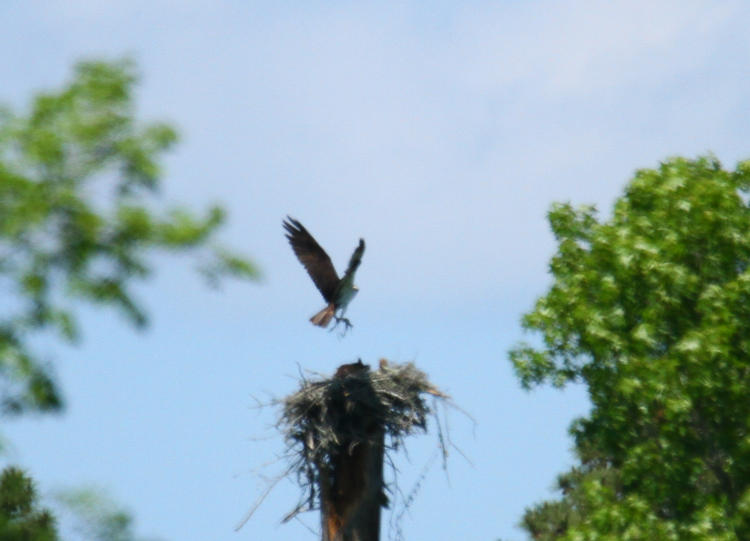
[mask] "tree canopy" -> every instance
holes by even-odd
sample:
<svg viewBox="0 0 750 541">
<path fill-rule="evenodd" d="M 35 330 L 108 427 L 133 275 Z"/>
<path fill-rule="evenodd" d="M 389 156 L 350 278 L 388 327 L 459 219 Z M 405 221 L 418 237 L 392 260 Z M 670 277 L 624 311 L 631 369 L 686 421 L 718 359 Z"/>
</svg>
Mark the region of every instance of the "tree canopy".
<svg viewBox="0 0 750 541">
<path fill-rule="evenodd" d="M 151 274 L 150 256 L 157 251 L 190 252 L 211 284 L 226 275 L 254 279 L 258 273 L 251 262 L 214 243 L 215 234 L 226 216 L 222 208 L 214 205 L 199 214 L 184 208 L 160 209 L 157 196 L 162 172 L 160 158 L 177 140 L 176 130 L 165 123 L 137 123 L 133 95 L 137 79 L 133 63 L 127 60 L 112 62 L 83 62 L 76 65 L 72 80 L 59 91 L 38 93 L 25 113 L 16 113 L 7 108 L 0 110 L 0 373 L 0 405 L 4 412 L 56 410 L 63 402 L 49 366 L 33 352 L 32 340 L 43 332 L 56 331 L 65 341 L 75 341 L 80 334 L 75 314 L 76 303 L 90 303 L 119 309 L 136 328 L 146 324 L 147 316 L 131 292 L 131 284 Z"/>
<path fill-rule="evenodd" d="M 0 475 L 0 539 L 19 541 L 55 541 L 59 540 L 55 520 L 51 513 L 39 506 L 36 489 L 33 482 L 22 470 L 12 467 L 7 467 Z"/>
<path fill-rule="evenodd" d="M 600 221 L 594 208 L 556 204 L 548 216 L 558 247 L 550 265 L 553 285 L 523 319 L 523 327 L 542 336 L 538 345 L 520 344 L 509 353 L 517 374 L 525 389 L 547 382 L 559 387 L 574 381 L 586 384 L 592 404 L 591 412 L 570 427 L 580 464 L 557 480 L 562 498 L 542 503 L 527 511 L 522 525 L 536 539 L 608 539 L 617 540 L 750 539 L 750 242 L 750 162 L 742 162 L 732 171 L 724 170 L 715 158 L 705 157 L 694 160 L 678 158 L 665 161 L 656 169 L 639 170 L 616 203 L 611 218 Z"/>
</svg>

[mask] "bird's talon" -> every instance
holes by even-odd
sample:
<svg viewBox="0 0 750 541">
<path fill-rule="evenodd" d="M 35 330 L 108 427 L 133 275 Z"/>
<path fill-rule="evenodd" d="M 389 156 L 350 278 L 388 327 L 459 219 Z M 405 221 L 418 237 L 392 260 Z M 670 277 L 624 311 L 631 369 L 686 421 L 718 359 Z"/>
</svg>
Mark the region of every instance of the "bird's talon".
<svg viewBox="0 0 750 541">
<path fill-rule="evenodd" d="M 349 320 L 348 318 L 335 316 L 334 317 L 336 321 L 335 325 L 332 327 L 331 331 L 332 331 L 341 323 L 345 324 L 344 325 L 343 334 L 345 334 L 348 330 L 352 328 L 353 326 Z"/>
</svg>

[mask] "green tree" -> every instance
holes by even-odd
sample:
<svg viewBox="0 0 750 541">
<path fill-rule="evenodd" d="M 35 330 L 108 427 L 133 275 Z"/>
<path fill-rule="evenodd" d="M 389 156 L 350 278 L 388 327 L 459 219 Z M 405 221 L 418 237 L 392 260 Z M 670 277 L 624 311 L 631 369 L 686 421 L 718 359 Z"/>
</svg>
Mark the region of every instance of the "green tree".
<svg viewBox="0 0 750 541">
<path fill-rule="evenodd" d="M 226 215 L 221 207 L 213 206 L 198 214 L 180 207 L 161 210 L 157 199 L 161 173 L 160 158 L 178 139 L 175 130 L 165 123 L 142 124 L 136 121 L 133 93 L 137 79 L 133 63 L 123 60 L 114 62 L 84 62 L 77 65 L 71 81 L 59 91 L 37 94 L 26 113 L 15 113 L 7 108 L 0 109 L 0 412 L 55 411 L 62 407 L 61 392 L 54 380 L 51 366 L 34 353 L 33 342 L 52 333 L 67 342 L 75 342 L 80 335 L 74 309 L 84 303 L 119 309 L 135 327 L 144 327 L 148 318 L 131 292 L 132 284 L 152 273 L 152 256 L 158 252 L 190 253 L 211 286 L 225 276 L 254 279 L 258 272 L 250 262 L 215 243 L 214 238 Z M 32 479 L 12 466 L 0 475 L 0 539 L 50 541 L 58 538 L 52 513 L 38 509 Z M 134 539 L 131 517 L 97 494 L 73 493 L 63 503 L 78 517 L 88 539 Z"/>
<path fill-rule="evenodd" d="M 257 277 L 255 266 L 214 243 L 213 239 L 226 214 L 216 205 L 199 215 L 180 207 L 158 211 L 157 193 L 161 174 L 160 156 L 177 141 L 175 129 L 161 122 L 142 125 L 135 120 L 133 93 L 136 77 L 133 63 L 126 60 L 114 62 L 84 62 L 77 65 L 72 79 L 62 90 L 37 94 L 26 114 L 15 114 L 7 108 L 0 110 L 0 301 L 0 402 L 3 412 L 59 410 L 63 399 L 49 367 L 33 352 L 32 341 L 43 332 L 56 331 L 65 341 L 75 341 L 79 334 L 74 308 L 80 302 L 118 308 L 136 328 L 146 325 L 146 315 L 129 290 L 132 283 L 148 276 L 152 269 L 149 257 L 157 251 L 190 252 L 198 261 L 201 272 L 213 283 L 226 274 L 247 279 Z"/>
<path fill-rule="evenodd" d="M 8 467 L 0 475 L 0 539 L 18 541 L 57 541 L 58 537 L 54 518 L 48 510 L 40 509 L 38 505 L 36 491 L 32 480 L 22 471 L 16 468 Z"/>
<path fill-rule="evenodd" d="M 580 464 L 557 480 L 562 496 L 527 510 L 522 524 L 534 539 L 617 540 L 750 539 L 750 255 L 750 162 L 740 163 L 733 172 L 725 170 L 711 157 L 694 160 L 671 159 L 655 170 L 639 170 L 616 203 L 611 219 L 599 221 L 594 207 L 574 208 L 567 204 L 554 205 L 548 217 L 559 247 L 549 266 L 554 284 L 523 319 L 523 328 L 540 333 L 542 340 L 537 347 L 522 343 L 509 353 L 516 372 L 525 389 L 546 382 L 559 386 L 578 381 L 587 386 L 592 405 L 591 413 L 570 427 Z"/>
<path fill-rule="evenodd" d="M 102 491 L 94 488 L 75 489 L 57 493 L 55 500 L 63 507 L 63 513 L 70 516 L 73 520 L 73 528 L 79 535 L 76 539 L 80 538 L 89 541 L 157 541 L 153 539 L 149 540 L 135 536 L 132 516 L 124 511 Z"/>
</svg>

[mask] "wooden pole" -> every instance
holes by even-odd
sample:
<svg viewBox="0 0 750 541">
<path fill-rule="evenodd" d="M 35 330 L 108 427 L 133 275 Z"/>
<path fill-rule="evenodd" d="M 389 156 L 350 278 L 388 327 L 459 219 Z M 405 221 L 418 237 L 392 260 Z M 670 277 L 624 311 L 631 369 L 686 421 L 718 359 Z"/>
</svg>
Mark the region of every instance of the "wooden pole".
<svg viewBox="0 0 750 541">
<path fill-rule="evenodd" d="M 362 436 L 344 438 L 331 454 L 327 463 L 318 465 L 319 471 L 323 541 L 379 541 L 381 508 L 386 504 L 383 482 L 384 430 L 376 416 L 368 417 L 354 404 L 348 403 L 343 413 L 343 423 L 355 423 L 361 426 L 349 426 L 349 432 Z M 340 366 L 335 377 L 343 378 L 352 373 L 368 370 L 367 366 L 360 362 Z M 342 385 L 342 393 L 346 395 L 346 386 Z"/>
</svg>

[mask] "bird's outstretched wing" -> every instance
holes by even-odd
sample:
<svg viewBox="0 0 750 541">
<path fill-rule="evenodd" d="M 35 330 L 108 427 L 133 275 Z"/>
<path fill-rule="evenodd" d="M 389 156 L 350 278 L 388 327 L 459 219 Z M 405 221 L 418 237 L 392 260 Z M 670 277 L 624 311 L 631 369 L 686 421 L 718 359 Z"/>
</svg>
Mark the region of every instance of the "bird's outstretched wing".
<svg viewBox="0 0 750 541">
<path fill-rule="evenodd" d="M 364 252 L 365 248 L 365 244 L 364 240 L 360 238 L 359 243 L 352 255 L 349 262 L 348 267 L 345 273 L 345 277 L 353 276 L 361 262 L 362 256 Z"/>
<path fill-rule="evenodd" d="M 288 216 L 283 225 L 286 231 L 286 237 L 289 241 L 294 252 L 327 302 L 332 302 L 334 294 L 339 283 L 339 279 L 329 256 L 300 222 Z"/>
</svg>

